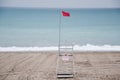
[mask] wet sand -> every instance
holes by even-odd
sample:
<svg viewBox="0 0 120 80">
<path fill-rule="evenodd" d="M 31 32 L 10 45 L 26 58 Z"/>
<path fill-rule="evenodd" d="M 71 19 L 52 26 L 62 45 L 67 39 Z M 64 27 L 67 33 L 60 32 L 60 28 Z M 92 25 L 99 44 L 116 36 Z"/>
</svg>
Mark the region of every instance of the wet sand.
<svg viewBox="0 0 120 80">
<path fill-rule="evenodd" d="M 0 52 L 0 80 L 58 80 L 56 76 L 57 55 L 57 52 Z M 120 52 L 75 52 L 74 55 L 74 78 L 59 79 L 62 80 L 120 80 Z"/>
</svg>

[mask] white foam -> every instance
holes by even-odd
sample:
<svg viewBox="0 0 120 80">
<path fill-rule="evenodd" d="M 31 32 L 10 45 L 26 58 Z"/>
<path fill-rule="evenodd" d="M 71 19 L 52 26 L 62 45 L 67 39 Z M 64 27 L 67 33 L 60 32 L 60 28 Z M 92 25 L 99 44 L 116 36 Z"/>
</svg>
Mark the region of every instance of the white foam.
<svg viewBox="0 0 120 80">
<path fill-rule="evenodd" d="M 13 46 L 15 47 L 0 47 L 0 52 L 14 51 L 57 51 L 58 49 L 58 47 L 17 47 Z"/>
<path fill-rule="evenodd" d="M 107 45 L 103 45 L 101 46 L 88 44 L 86 45 L 81 45 L 83 46 L 78 45 L 74 45 L 73 48 L 74 51 L 120 51 L 120 45 L 113 45 L 115 46 Z M 0 52 L 10 52 L 23 51 L 57 51 L 58 49 L 58 47 L 57 46 L 43 47 L 18 47 L 14 46 L 12 47 L 0 47 Z M 72 46 L 62 46 L 64 47 L 68 47 L 68 48 Z"/>
<path fill-rule="evenodd" d="M 74 48 L 75 51 L 120 51 L 120 44 L 119 46 L 115 45 L 117 46 L 113 45 L 115 46 L 107 45 L 100 46 L 88 44 L 84 46 L 75 45 Z"/>
</svg>

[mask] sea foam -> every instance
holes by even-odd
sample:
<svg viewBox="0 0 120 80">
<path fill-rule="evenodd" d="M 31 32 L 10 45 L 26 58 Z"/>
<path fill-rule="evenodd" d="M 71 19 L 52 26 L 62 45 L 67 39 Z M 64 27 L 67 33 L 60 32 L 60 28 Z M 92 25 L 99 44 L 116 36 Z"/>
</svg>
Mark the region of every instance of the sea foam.
<svg viewBox="0 0 120 80">
<path fill-rule="evenodd" d="M 120 45 L 113 45 L 115 46 L 108 45 L 104 45 L 100 46 L 96 45 L 87 44 L 85 45 L 80 45 L 82 46 L 78 45 L 74 45 L 73 48 L 74 51 L 120 51 Z M 59 48 L 57 46 L 43 47 L 18 47 L 15 46 L 11 47 L 0 47 L 0 52 L 10 52 L 23 51 L 57 51 Z M 63 46 L 61 47 L 65 47 L 68 48 L 72 46 Z"/>
</svg>

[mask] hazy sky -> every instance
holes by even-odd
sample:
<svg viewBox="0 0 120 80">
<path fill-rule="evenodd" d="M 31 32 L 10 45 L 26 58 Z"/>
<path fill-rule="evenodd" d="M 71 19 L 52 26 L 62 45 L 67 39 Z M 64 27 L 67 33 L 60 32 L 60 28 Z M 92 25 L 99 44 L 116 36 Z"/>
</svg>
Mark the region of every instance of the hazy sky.
<svg viewBox="0 0 120 80">
<path fill-rule="evenodd" d="M 120 0 L 0 0 L 0 6 L 5 7 L 30 7 L 45 8 L 120 8 Z"/>
</svg>

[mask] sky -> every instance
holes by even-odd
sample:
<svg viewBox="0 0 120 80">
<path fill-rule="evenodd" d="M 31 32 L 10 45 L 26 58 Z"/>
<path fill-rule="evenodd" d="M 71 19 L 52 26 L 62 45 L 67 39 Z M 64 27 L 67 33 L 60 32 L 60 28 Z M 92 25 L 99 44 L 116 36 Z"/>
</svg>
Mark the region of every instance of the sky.
<svg viewBox="0 0 120 80">
<path fill-rule="evenodd" d="M 16 7 L 31 8 L 120 8 L 120 0 L 0 0 L 0 7 Z"/>
</svg>

